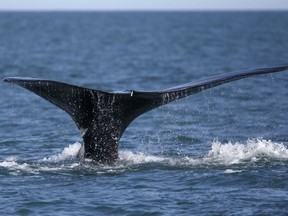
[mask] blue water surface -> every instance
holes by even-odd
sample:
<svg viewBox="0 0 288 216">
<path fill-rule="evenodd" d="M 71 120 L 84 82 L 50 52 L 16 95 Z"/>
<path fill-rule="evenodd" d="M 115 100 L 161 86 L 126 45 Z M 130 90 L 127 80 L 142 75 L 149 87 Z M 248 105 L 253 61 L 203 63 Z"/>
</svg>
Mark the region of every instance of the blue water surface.
<svg viewBox="0 0 288 216">
<path fill-rule="evenodd" d="M 119 160 L 112 166 L 96 165 L 88 161 L 79 161 L 76 156 L 82 141 L 76 126 L 67 114 L 39 97 L 17 86 L 1 82 L 0 113 L 0 215 L 288 215 L 288 71 L 270 75 L 263 75 L 225 84 L 199 93 L 146 113 L 135 120 L 123 135 L 119 149 Z M 15 76 L 45 78 L 101 90 L 159 90 L 214 75 L 231 71 L 288 64 L 288 12 L 0 12 L 0 78 Z"/>
</svg>

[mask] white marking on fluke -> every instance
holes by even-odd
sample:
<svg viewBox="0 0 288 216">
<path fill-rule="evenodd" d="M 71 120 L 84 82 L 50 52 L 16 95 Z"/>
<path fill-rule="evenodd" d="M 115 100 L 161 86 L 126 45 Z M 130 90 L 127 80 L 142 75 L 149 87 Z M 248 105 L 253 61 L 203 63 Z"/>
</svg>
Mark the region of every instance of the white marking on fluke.
<svg viewBox="0 0 288 216">
<path fill-rule="evenodd" d="M 88 129 L 89 128 L 81 128 L 80 131 L 81 136 L 83 137 L 86 133 Z"/>
</svg>

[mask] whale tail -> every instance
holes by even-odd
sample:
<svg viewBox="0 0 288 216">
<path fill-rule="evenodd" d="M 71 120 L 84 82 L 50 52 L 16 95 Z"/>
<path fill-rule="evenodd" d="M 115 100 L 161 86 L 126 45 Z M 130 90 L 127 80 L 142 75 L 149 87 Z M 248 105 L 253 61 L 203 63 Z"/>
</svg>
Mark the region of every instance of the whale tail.
<svg viewBox="0 0 288 216">
<path fill-rule="evenodd" d="M 108 92 L 80 87 L 64 83 L 53 81 L 28 78 L 5 78 L 4 81 L 14 83 L 31 91 L 62 109 L 69 114 L 76 124 L 84 141 L 84 145 L 79 152 L 79 156 L 84 154 L 84 158 L 91 158 L 95 161 L 108 164 L 114 162 L 118 156 L 118 144 L 122 134 L 129 124 L 138 116 L 145 112 L 162 104 L 161 94 L 132 91 L 114 92 Z"/>
<path fill-rule="evenodd" d="M 132 90 L 112 92 L 90 89 L 59 82 L 48 80 L 25 78 L 5 78 L 4 81 L 14 83 L 31 91 L 43 98 L 54 104 L 68 113 L 72 118 L 79 129 L 84 142 L 84 146 L 81 150 L 86 158 L 91 158 L 98 163 L 111 164 L 118 158 L 118 147 L 119 141 L 124 131 L 132 121 L 140 115 L 150 110 L 179 99 L 206 89 L 211 88 L 229 82 L 251 76 L 270 73 L 279 72 L 288 69 L 288 65 L 282 67 L 264 68 L 252 70 L 239 71 L 215 76 L 198 81 L 189 83 L 158 91 L 136 91 Z"/>
</svg>

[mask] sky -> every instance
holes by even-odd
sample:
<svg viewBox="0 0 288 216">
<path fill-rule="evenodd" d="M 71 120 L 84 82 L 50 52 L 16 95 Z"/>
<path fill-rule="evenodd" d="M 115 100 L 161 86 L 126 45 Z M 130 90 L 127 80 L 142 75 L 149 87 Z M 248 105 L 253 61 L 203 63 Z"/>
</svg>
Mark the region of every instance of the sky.
<svg viewBox="0 0 288 216">
<path fill-rule="evenodd" d="M 0 10 L 288 10 L 288 0 L 0 0 Z"/>
<path fill-rule="evenodd" d="M 288 10 L 288 0 L 0 0 L 0 10 Z"/>
</svg>

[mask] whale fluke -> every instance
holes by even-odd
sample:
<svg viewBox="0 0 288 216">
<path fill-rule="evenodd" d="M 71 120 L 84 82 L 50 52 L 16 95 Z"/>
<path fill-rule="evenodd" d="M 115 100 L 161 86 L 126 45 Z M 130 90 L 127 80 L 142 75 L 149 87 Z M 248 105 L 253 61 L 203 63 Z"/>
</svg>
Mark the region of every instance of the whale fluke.
<svg viewBox="0 0 288 216">
<path fill-rule="evenodd" d="M 4 81 L 14 83 L 31 91 L 67 112 L 72 118 L 80 131 L 84 143 L 79 152 L 83 152 L 84 158 L 90 158 L 98 163 L 109 164 L 113 163 L 118 157 L 118 149 L 119 141 L 124 131 L 132 121 L 140 115 L 148 111 L 171 102 L 201 91 L 229 82 L 251 76 L 277 72 L 287 70 L 288 66 L 263 68 L 258 69 L 239 71 L 214 76 L 194 82 L 192 82 L 162 90 L 150 91 L 137 91 L 133 90 L 121 91 L 105 91 L 86 88 L 50 80 L 28 78 L 12 77 L 5 78 Z"/>
</svg>

